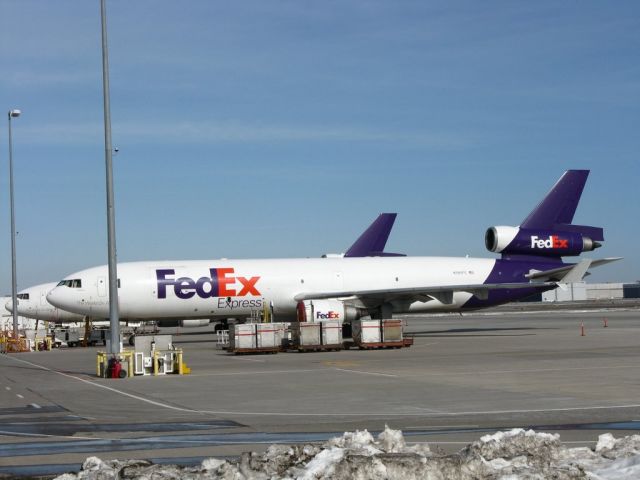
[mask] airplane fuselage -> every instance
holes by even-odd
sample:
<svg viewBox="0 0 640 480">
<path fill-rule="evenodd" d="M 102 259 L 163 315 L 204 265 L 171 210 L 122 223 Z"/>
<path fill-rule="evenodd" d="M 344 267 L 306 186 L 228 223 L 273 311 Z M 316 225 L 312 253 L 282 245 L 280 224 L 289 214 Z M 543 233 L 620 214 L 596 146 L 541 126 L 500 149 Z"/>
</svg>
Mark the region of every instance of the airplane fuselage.
<svg viewBox="0 0 640 480">
<path fill-rule="evenodd" d="M 297 296 L 307 294 L 367 290 L 382 290 L 419 287 L 425 285 L 458 285 L 481 284 L 496 277 L 502 282 L 525 282 L 524 273 L 528 272 L 531 262 L 516 268 L 517 262 L 504 262 L 500 260 L 459 257 L 375 257 L 371 258 L 335 258 L 175 261 L 121 263 L 118 267 L 120 317 L 134 319 L 181 318 L 225 318 L 250 316 L 252 312 L 268 306 L 278 320 L 289 321 L 296 319 Z M 69 311 L 97 318 L 109 317 L 108 273 L 106 265 L 85 270 L 71 275 L 50 293 L 48 298 L 51 303 Z M 436 298 L 425 296 L 420 299 L 399 297 L 389 302 L 394 313 L 412 313 L 446 311 L 455 311 L 465 308 L 479 308 L 527 296 L 535 292 L 535 287 L 509 292 L 492 292 L 486 300 L 480 300 L 468 292 L 454 292 L 450 302 L 444 303 Z M 73 286 L 72 280 L 81 280 Z"/>
</svg>

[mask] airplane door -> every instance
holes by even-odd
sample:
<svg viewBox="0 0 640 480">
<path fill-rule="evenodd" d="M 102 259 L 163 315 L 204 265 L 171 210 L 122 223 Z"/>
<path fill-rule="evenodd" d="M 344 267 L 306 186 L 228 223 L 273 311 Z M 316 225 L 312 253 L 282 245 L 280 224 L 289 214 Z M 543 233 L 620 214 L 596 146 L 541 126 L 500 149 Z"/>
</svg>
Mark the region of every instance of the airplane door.
<svg viewBox="0 0 640 480">
<path fill-rule="evenodd" d="M 102 276 L 98 276 L 98 284 L 97 286 L 98 294 L 100 297 L 105 297 L 107 294 L 107 288 L 106 277 Z"/>
<path fill-rule="evenodd" d="M 41 291 L 40 298 L 40 305 L 45 306 L 47 305 L 47 298 L 46 300 L 47 291 Z"/>
</svg>

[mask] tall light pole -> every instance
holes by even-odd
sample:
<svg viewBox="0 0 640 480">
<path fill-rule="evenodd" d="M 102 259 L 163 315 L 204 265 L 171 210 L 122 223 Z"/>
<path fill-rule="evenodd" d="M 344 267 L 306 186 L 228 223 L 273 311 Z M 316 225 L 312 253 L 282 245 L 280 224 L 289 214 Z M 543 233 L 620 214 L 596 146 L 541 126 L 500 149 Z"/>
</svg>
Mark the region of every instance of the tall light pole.
<svg viewBox="0 0 640 480">
<path fill-rule="evenodd" d="M 115 214 L 113 184 L 112 149 L 110 109 L 108 55 L 106 13 L 105 0 L 101 0 L 102 48 L 103 72 L 104 131 L 105 137 L 105 157 L 106 175 L 107 209 L 108 251 L 109 301 L 110 335 L 111 354 L 120 354 L 120 348 L 119 309 L 117 281 L 117 268 L 115 226 Z"/>
<path fill-rule="evenodd" d="M 13 170 L 12 135 L 12 118 L 20 117 L 21 111 L 17 109 L 13 109 L 8 112 L 8 125 L 9 165 L 10 200 L 11 234 L 12 276 L 12 298 L 13 330 L 14 338 L 18 339 L 18 322 L 17 299 L 17 286 L 16 263 L 16 240 L 15 221 L 14 198 Z"/>
</svg>

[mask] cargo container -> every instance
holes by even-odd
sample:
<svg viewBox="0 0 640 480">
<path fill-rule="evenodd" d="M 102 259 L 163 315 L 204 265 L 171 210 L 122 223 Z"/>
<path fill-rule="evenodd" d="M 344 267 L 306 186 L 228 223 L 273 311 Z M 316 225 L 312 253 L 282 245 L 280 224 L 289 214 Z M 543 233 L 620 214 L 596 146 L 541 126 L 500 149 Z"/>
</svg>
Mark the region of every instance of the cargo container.
<svg viewBox="0 0 640 480">
<path fill-rule="evenodd" d="M 342 327 L 342 322 L 338 321 L 325 321 L 320 323 L 321 327 L 321 342 L 324 347 L 329 348 L 343 348 Z"/>
<path fill-rule="evenodd" d="M 403 325 L 402 320 L 382 320 L 382 342 L 386 343 L 393 342 L 403 342 Z"/>
<path fill-rule="evenodd" d="M 229 332 L 229 351 L 236 351 L 242 349 L 256 349 L 256 333 L 255 324 L 231 324 Z"/>
<path fill-rule="evenodd" d="M 287 324 L 283 323 L 247 323 L 245 324 L 231 324 L 229 334 L 229 344 L 228 351 L 234 353 L 274 353 L 282 350 L 287 330 Z"/>
<path fill-rule="evenodd" d="M 357 320 L 352 322 L 352 335 L 355 344 L 359 346 L 365 344 L 373 344 L 381 342 L 380 320 Z"/>
<path fill-rule="evenodd" d="M 309 322 L 296 322 L 292 324 L 292 334 L 294 347 L 300 349 L 298 350 L 312 349 L 321 345 L 321 323 Z"/>
<path fill-rule="evenodd" d="M 362 349 L 383 348 L 398 348 L 407 347 L 413 344 L 413 338 L 404 338 L 402 320 L 358 320 L 352 322 L 353 341 L 356 346 Z"/>
</svg>

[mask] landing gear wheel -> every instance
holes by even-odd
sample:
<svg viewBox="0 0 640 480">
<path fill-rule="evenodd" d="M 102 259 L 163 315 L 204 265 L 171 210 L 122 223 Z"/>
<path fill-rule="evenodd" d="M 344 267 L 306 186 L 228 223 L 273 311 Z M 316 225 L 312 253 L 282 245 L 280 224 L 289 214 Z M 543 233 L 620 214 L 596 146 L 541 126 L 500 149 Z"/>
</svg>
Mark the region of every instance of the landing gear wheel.
<svg viewBox="0 0 640 480">
<path fill-rule="evenodd" d="M 230 329 L 228 323 L 216 323 L 214 330 L 216 332 L 226 330 Z"/>
</svg>

